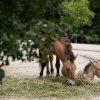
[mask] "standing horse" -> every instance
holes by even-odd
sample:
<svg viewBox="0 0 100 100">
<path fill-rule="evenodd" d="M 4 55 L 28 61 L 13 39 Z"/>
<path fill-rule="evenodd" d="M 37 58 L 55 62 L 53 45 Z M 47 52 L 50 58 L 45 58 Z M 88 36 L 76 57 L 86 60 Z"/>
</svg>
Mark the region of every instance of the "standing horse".
<svg viewBox="0 0 100 100">
<path fill-rule="evenodd" d="M 61 40 L 55 39 L 53 43 L 52 42 L 52 46 L 49 51 L 45 52 L 41 51 L 40 52 L 42 56 L 43 57 L 47 57 L 47 59 L 49 58 L 46 56 L 51 55 L 56 55 L 56 59 L 57 57 L 56 61 L 57 75 L 58 77 L 59 73 L 60 61 L 61 60 L 63 65 L 62 69 L 62 73 L 68 81 L 69 86 L 70 85 L 74 85 L 75 83 L 74 78 L 75 80 L 75 72 L 76 66 L 74 62 L 75 58 L 75 57 L 73 54 L 72 50 L 71 45 L 70 47 L 68 42 L 68 45 L 66 45 L 67 43 L 67 41 L 65 45 Z M 47 62 L 43 63 L 41 63 L 41 68 L 42 66 L 41 70 L 40 75 L 41 77 L 43 74 L 44 66 L 45 68 L 46 64 L 48 64 L 48 60 L 47 61 Z M 74 56 L 72 57 L 71 58 L 72 55 Z"/>
<path fill-rule="evenodd" d="M 89 80 L 87 81 L 92 80 L 93 80 L 95 75 L 99 78 L 100 78 L 100 61 L 92 60 L 90 60 L 90 61 L 85 67 L 83 71 L 78 72 L 77 77 L 82 79 L 85 80 Z"/>
<path fill-rule="evenodd" d="M 64 43 L 65 46 L 66 48 L 65 52 L 66 52 L 67 57 L 69 57 L 69 58 L 71 62 L 74 62 L 74 60 L 77 58 L 74 55 L 72 51 L 72 45 L 71 45 L 71 41 L 69 39 L 68 35 L 67 35 L 67 33 L 64 33 L 64 36 L 61 38 L 61 40 L 60 40 L 62 43 Z M 47 72 L 46 72 L 48 76 L 50 74 L 49 65 L 48 64 L 49 61 L 50 61 L 50 65 L 51 65 L 51 74 L 53 74 L 54 72 L 52 61 L 53 61 L 53 55 L 52 54 L 49 55 L 49 58 L 48 57 L 46 57 L 48 59 L 46 61 L 40 64 L 42 66 L 42 71 L 41 71 L 40 76 L 43 76 L 43 70 L 44 70 L 44 68 L 46 66 L 47 69 Z M 55 65 L 57 70 L 57 75 L 56 76 L 59 76 L 59 68 L 60 68 L 60 59 L 56 56 L 56 63 Z M 45 55 L 46 54 L 40 51 L 39 51 L 39 56 L 40 56 L 40 58 L 42 58 L 42 56 L 47 56 Z M 46 65 L 47 65 L 47 66 Z"/>
<path fill-rule="evenodd" d="M 68 59 L 73 63 L 76 58 L 76 57 L 73 52 L 72 49 L 71 41 L 70 41 L 68 36 L 67 33 L 64 33 L 64 36 L 59 40 L 64 44 L 65 50 L 65 54 L 67 59 Z M 60 64 L 60 60 L 57 56 L 56 59 L 56 64 L 55 64 L 57 71 L 57 75 L 55 76 L 59 76 L 59 70 Z"/>
</svg>

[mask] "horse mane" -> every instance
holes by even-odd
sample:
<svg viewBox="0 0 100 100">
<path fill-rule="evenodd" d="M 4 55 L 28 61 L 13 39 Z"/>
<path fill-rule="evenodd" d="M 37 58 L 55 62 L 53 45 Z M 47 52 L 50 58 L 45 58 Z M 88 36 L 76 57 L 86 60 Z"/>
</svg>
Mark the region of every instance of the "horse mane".
<svg viewBox="0 0 100 100">
<path fill-rule="evenodd" d="M 72 47 L 71 42 L 66 32 L 64 35 L 64 37 L 62 37 L 61 41 L 64 43 L 65 47 L 65 52 L 66 56 L 69 56 L 71 62 L 73 62 L 75 60 L 75 56 L 72 50 Z"/>
<path fill-rule="evenodd" d="M 88 73 L 88 71 L 91 65 L 91 63 L 89 63 L 85 66 L 84 71 L 84 72 Z"/>
</svg>

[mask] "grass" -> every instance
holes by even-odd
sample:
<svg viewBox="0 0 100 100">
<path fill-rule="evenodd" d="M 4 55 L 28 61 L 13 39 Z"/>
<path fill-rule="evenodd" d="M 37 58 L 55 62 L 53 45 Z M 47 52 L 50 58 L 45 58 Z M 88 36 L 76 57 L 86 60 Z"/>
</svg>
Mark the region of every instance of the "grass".
<svg viewBox="0 0 100 100">
<path fill-rule="evenodd" d="M 56 97 L 64 98 L 69 97 L 76 97 L 91 96 L 91 95 L 94 96 L 100 95 L 100 81 L 98 82 L 93 83 L 92 81 L 92 83 L 88 82 L 84 82 L 80 80 L 76 79 L 78 80 L 76 81 L 80 83 L 80 86 L 66 86 L 65 81 L 62 77 L 57 78 L 53 76 L 48 76 L 50 77 L 38 78 L 20 78 L 14 79 L 16 78 L 8 77 L 4 78 L 3 83 L 3 85 L 0 85 L 0 96 L 8 96 L 27 97 Z"/>
</svg>

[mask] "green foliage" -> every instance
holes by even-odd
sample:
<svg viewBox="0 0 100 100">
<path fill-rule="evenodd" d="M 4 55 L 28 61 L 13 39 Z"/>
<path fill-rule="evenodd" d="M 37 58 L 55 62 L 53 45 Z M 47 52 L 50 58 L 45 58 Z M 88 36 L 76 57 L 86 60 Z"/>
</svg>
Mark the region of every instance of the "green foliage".
<svg viewBox="0 0 100 100">
<path fill-rule="evenodd" d="M 95 13 L 95 18 L 93 20 L 93 24 L 90 28 L 96 32 L 94 33 L 100 37 L 100 0 L 90 0 L 90 5 L 91 3 L 90 7 Z"/>
<path fill-rule="evenodd" d="M 99 11 L 100 7 L 100 1 L 98 0 L 89 0 L 89 5 L 87 6 L 91 9 L 90 10 L 94 12 L 95 14 L 94 18 L 89 22 L 91 23 L 92 22 L 91 26 L 87 25 L 79 27 L 80 28 L 74 28 L 77 26 L 74 27 L 70 33 L 70 37 L 73 42 L 86 43 L 96 43 L 96 44 L 100 43 L 100 9 Z M 82 21 L 78 21 L 79 23 Z M 83 33 L 80 32 L 83 31 Z M 86 13 L 85 10 L 84 12 Z M 70 21 L 69 19 L 68 21 Z"/>
<path fill-rule="evenodd" d="M 42 2 L 39 1 L 41 0 L 1 0 L 0 3 L 0 45 L 0 52 L 3 51 L 9 55 L 17 55 L 16 52 L 17 52 L 19 47 L 18 40 L 26 40 L 26 41 L 30 39 L 34 41 L 36 47 L 41 49 L 43 50 L 47 50 L 50 46 L 52 42 L 53 38 L 60 38 L 63 34 L 64 33 L 60 27 L 58 26 L 61 24 L 67 24 L 67 26 L 73 26 L 77 27 L 85 25 L 90 25 L 91 23 L 91 18 L 93 18 L 94 14 L 94 13 L 89 10 L 89 5 L 88 0 L 78 0 L 76 1 L 72 0 L 68 2 L 64 0 L 42 0 Z"/>
<path fill-rule="evenodd" d="M 69 1 L 65 0 L 61 5 L 63 12 L 64 16 L 61 17 L 62 21 L 70 24 L 71 25 L 75 26 L 73 27 L 78 27 L 86 25 L 90 25 L 92 23 L 91 20 L 94 16 L 94 14 L 89 8 L 89 1 L 87 0 L 71 0 Z"/>
<path fill-rule="evenodd" d="M 35 25 L 34 30 L 34 34 L 33 32 L 34 35 L 33 39 L 38 47 L 40 47 L 40 49 L 44 50 L 48 50 L 46 49 L 50 48 L 51 44 L 55 37 L 58 38 L 63 35 L 64 32 L 63 31 L 59 26 L 54 23 L 50 21 L 48 21 L 44 20 L 39 22 Z M 35 32 L 36 33 L 38 33 L 38 36 L 36 36 Z M 38 39 L 34 39 L 37 37 Z M 45 47 L 47 48 L 44 48 Z"/>
<path fill-rule="evenodd" d="M 55 0 L 50 1 L 50 0 L 45 1 L 45 0 L 41 2 L 38 0 L 29 0 L 31 1 L 25 0 L 2 0 L 4 1 L 0 1 L 0 23 L 3 23 L 1 24 L 0 25 L 0 36 L 1 46 L 0 51 L 11 53 L 7 55 L 13 55 L 11 54 L 17 55 L 13 53 L 18 50 L 18 45 L 17 41 L 20 40 L 29 40 L 29 39 L 33 40 L 36 44 L 38 48 L 46 48 L 51 44 L 49 44 L 51 41 L 49 37 L 51 33 L 51 36 L 55 36 L 54 33 L 59 34 L 58 30 L 57 32 L 54 31 L 58 28 L 52 27 L 53 23 L 54 24 L 56 25 L 56 21 L 57 22 L 59 18 L 55 17 L 55 16 L 59 15 L 58 11 L 58 0 L 53 1 Z M 48 30 L 43 28 L 45 27 L 42 27 L 38 26 L 40 25 L 36 25 L 40 22 L 44 22 L 44 19 L 48 21 L 51 25 L 49 28 L 48 26 L 49 31 L 48 33 L 47 31 Z M 45 42 L 46 44 L 42 44 L 45 43 L 40 40 L 42 40 L 43 36 L 47 38 L 47 43 Z M 46 31 L 43 33 L 43 32 L 40 31 L 44 30 Z M 41 34 L 43 35 L 41 39 Z M 60 3 L 62 1 L 60 0 L 59 0 Z M 45 34 L 44 33 L 46 33 L 47 32 L 47 34 Z M 40 29 L 42 28 L 44 29 Z M 59 36 L 58 34 L 57 36 Z"/>
</svg>

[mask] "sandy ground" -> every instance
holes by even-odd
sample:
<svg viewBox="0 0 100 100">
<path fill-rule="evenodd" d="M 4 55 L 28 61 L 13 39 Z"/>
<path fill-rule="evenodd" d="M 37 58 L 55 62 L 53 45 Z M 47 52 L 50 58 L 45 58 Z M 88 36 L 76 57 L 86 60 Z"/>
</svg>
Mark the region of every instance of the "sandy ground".
<svg viewBox="0 0 100 100">
<path fill-rule="evenodd" d="M 32 62 L 26 62 L 22 63 L 21 61 L 12 62 L 11 61 L 9 66 L 4 66 L 3 68 L 5 72 L 6 77 L 7 76 L 20 77 L 38 77 L 39 75 L 40 68 L 39 65 L 38 61 L 36 59 Z M 78 56 L 75 62 L 77 67 L 76 70 L 77 68 L 76 72 L 78 72 L 78 71 L 83 69 L 84 67 L 89 61 L 88 59 L 79 55 Z M 54 55 L 53 65 L 54 67 L 54 71 L 56 75 L 55 61 L 55 57 Z M 44 77 L 46 73 L 46 67 L 44 71 Z M 62 67 L 62 62 L 61 65 Z"/>
<path fill-rule="evenodd" d="M 5 73 L 6 76 L 19 77 L 38 77 L 39 75 L 40 67 L 39 69 L 39 64 L 36 59 L 32 62 L 26 62 L 22 63 L 21 61 L 12 62 L 11 61 L 9 66 L 7 66 L 1 67 L 4 69 Z M 89 62 L 89 58 L 97 59 L 100 60 L 100 45 L 90 45 L 86 44 L 88 45 L 84 44 L 73 44 L 73 50 L 75 54 L 78 54 L 77 58 L 75 62 L 77 67 L 76 69 L 76 73 L 84 68 L 87 63 Z M 92 97 L 78 98 L 77 97 L 68 99 L 67 97 L 67 100 L 100 100 L 100 96 L 96 97 Z M 0 100 L 30 100 L 29 98 L 23 98 L 13 97 L 7 98 L 9 97 L 5 98 L 7 97 L 0 97 Z M 50 98 L 46 97 L 48 98 L 36 98 L 30 99 L 33 100 L 62 100 L 58 98 Z M 95 76 L 95 80 L 100 81 L 100 79 L 96 77 Z M 55 66 L 55 59 L 54 57 L 53 65 Z M 54 70 L 55 72 L 56 74 L 56 69 Z M 45 76 L 45 72 L 44 70 L 44 74 Z M 65 98 L 64 100 L 66 100 Z"/>
<path fill-rule="evenodd" d="M 30 62 L 26 62 L 22 63 L 21 61 L 10 62 L 10 65 L 8 66 L 4 66 L 3 68 L 5 72 L 6 77 L 7 76 L 20 77 L 38 77 L 39 75 L 39 73 L 40 69 L 39 64 L 37 59 L 33 60 L 35 61 Z M 77 58 L 75 62 L 77 67 L 76 69 L 76 73 L 81 70 L 83 70 L 83 69 L 88 62 L 89 62 L 89 58 L 97 59 L 100 60 L 100 45 L 96 45 L 82 44 L 72 44 L 73 46 L 73 50 L 76 56 L 78 54 Z M 54 58 L 53 63 L 55 69 L 55 55 Z M 46 72 L 44 70 L 44 76 Z M 99 80 L 100 80 L 99 78 L 94 78 Z M 56 69 L 54 71 L 56 74 Z M 62 64 L 61 65 L 62 67 Z"/>
</svg>

